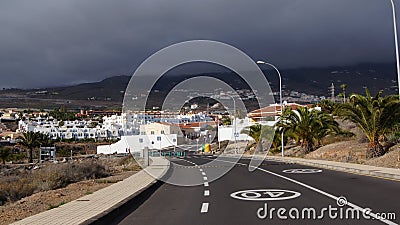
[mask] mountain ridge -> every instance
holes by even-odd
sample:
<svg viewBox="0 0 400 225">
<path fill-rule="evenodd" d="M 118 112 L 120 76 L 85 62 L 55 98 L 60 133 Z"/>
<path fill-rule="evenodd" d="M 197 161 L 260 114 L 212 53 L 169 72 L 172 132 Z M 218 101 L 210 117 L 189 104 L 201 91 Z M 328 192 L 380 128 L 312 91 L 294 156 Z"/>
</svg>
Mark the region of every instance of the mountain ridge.
<svg viewBox="0 0 400 225">
<path fill-rule="evenodd" d="M 349 66 L 318 68 L 311 68 L 291 69 L 281 70 L 283 89 L 287 91 L 294 91 L 317 95 L 329 96 L 328 88 L 334 83 L 336 95 L 341 91 L 340 84 L 347 84 L 347 93 L 364 93 L 366 87 L 373 93 L 383 89 L 385 94 L 397 94 L 397 78 L 396 69 L 394 64 L 358 64 L 360 65 Z M 9 92 L 24 93 L 30 97 L 39 98 L 62 99 L 85 100 L 101 100 L 122 102 L 126 88 L 130 80 L 131 76 L 125 75 L 119 75 L 106 78 L 98 82 L 86 83 L 61 87 L 44 88 L 27 90 L 15 89 L 8 89 L 0 91 L 1 95 Z M 205 75 L 221 79 L 236 89 L 245 89 L 247 86 L 240 77 L 232 72 L 217 73 L 208 73 L 173 75 L 166 75 L 159 79 L 154 88 L 162 92 L 167 92 L 176 84 L 186 79 L 201 75 Z M 278 76 L 274 70 L 266 69 L 264 71 L 273 91 L 279 91 L 279 83 Z M 149 82 L 154 79 L 144 77 L 143 82 Z M 136 85 L 140 88 L 140 83 Z"/>
</svg>

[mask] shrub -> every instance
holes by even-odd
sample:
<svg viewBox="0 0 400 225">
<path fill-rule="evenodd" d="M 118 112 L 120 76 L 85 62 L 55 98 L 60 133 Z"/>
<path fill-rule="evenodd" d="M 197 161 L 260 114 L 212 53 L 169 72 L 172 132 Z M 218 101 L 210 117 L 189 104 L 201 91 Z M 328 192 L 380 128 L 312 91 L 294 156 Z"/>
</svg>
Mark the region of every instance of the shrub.
<svg viewBox="0 0 400 225">
<path fill-rule="evenodd" d="M 101 178 L 109 175 L 106 171 L 104 166 L 92 161 L 85 161 L 75 164 L 70 163 L 66 164 L 48 165 L 38 170 L 32 171 L 26 171 L 18 175 L 12 175 L 7 177 L 3 177 L 0 183 L 0 205 L 4 204 L 8 201 L 16 201 L 20 199 L 31 195 L 36 192 L 56 189 L 64 187 L 71 183 L 81 181 L 87 179 L 92 179 Z"/>
</svg>

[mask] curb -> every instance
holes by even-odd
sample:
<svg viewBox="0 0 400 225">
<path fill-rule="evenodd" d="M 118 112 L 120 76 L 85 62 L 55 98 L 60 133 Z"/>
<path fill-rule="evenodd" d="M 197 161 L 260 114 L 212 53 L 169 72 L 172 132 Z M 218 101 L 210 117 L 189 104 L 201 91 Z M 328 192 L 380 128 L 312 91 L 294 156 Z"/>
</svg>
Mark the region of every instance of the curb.
<svg viewBox="0 0 400 225">
<path fill-rule="evenodd" d="M 125 206 L 133 204 L 133 205 L 137 206 L 146 200 L 148 195 L 152 194 L 163 182 L 159 180 L 166 174 L 170 166 L 170 163 L 167 159 L 168 163 L 167 167 L 157 179 L 153 177 L 153 181 L 146 186 L 139 190 L 134 193 L 128 197 L 114 205 L 109 208 L 101 213 L 95 216 L 88 219 L 82 223 L 79 224 L 84 225 L 88 225 L 92 224 L 101 225 L 107 225 L 117 221 L 121 221 L 124 217 L 124 211 L 119 210 Z M 166 166 L 164 165 L 159 165 L 150 165 L 150 167 L 155 167 Z M 130 208 L 130 211 L 136 209 L 134 208 Z M 143 171 L 147 173 L 145 168 Z"/>
<path fill-rule="evenodd" d="M 164 183 L 160 181 L 156 180 L 150 184 L 122 201 L 118 203 L 102 213 L 95 216 L 80 224 L 83 225 L 107 225 L 116 223 L 122 221 L 129 213 L 134 210 L 139 206 L 155 191 Z M 127 207 L 133 205 L 133 207 L 129 207 L 129 211 L 124 211 L 120 209 Z"/>
</svg>

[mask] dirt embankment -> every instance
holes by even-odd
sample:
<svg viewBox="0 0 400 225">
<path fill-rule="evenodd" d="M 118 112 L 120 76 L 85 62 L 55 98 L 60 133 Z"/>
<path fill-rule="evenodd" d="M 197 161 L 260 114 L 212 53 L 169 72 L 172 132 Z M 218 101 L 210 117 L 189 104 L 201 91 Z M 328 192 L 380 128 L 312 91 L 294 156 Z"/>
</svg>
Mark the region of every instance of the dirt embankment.
<svg viewBox="0 0 400 225">
<path fill-rule="evenodd" d="M 105 159 L 78 159 L 73 162 L 69 162 L 68 168 L 78 167 L 80 172 L 70 170 L 69 172 L 60 170 L 66 168 L 67 164 L 63 163 L 54 165 L 50 164 L 37 164 L 34 171 L 24 171 L 24 168 L 20 166 L 6 166 L 1 168 L 0 183 L 5 186 L 6 180 L 10 182 L 3 188 L 13 190 L 12 194 L 6 195 L 6 203 L 0 207 L 0 225 L 4 224 L 8 224 L 50 209 L 54 208 L 83 196 L 88 195 L 98 190 L 120 181 L 132 175 L 141 169 L 132 158 L 119 158 Z M 56 181 L 68 181 L 69 175 L 82 175 L 82 168 L 93 175 L 93 172 L 82 166 L 88 163 L 101 165 L 103 175 L 100 177 L 83 177 L 81 181 L 74 182 L 64 185 Z M 59 172 L 57 176 L 46 176 L 48 169 L 55 170 Z M 18 178 L 28 180 L 30 184 L 24 185 L 18 182 Z M 28 196 L 18 200 L 10 201 L 19 194 Z M 34 187 L 33 194 L 30 194 L 31 189 L 21 188 L 26 186 L 30 187 Z M 51 187 L 57 187 L 54 191 Z"/>
</svg>

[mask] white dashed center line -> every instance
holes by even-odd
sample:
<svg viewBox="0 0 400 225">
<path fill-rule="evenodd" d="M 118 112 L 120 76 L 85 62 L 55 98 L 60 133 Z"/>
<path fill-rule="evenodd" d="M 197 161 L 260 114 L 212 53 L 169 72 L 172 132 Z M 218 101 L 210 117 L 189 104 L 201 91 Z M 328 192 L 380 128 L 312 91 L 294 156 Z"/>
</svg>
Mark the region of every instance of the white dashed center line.
<svg viewBox="0 0 400 225">
<path fill-rule="evenodd" d="M 204 186 L 207 187 L 209 186 L 209 183 L 208 182 L 204 182 Z"/>
<path fill-rule="evenodd" d="M 202 172 L 202 175 L 205 176 L 207 174 L 204 172 Z"/>
<path fill-rule="evenodd" d="M 207 213 L 208 211 L 209 203 L 202 203 L 201 212 L 202 213 Z"/>
<path fill-rule="evenodd" d="M 205 176 L 204 178 L 203 176 L 203 180 L 205 180 L 205 181 L 209 179 Z"/>
<path fill-rule="evenodd" d="M 204 196 L 209 196 L 210 195 L 210 191 L 209 190 L 205 190 L 204 192 Z"/>
</svg>

